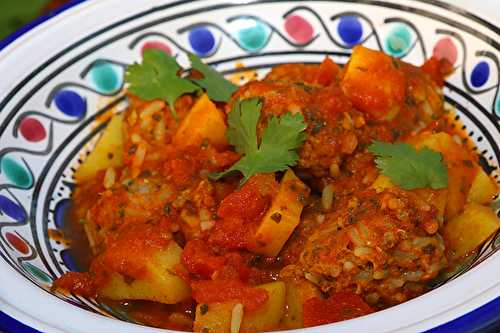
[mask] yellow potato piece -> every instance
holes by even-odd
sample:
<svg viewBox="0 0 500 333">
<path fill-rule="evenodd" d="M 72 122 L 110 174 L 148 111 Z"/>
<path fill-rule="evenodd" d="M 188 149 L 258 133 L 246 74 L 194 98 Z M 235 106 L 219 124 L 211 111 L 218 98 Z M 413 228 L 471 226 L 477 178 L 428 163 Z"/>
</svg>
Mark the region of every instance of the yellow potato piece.
<svg viewBox="0 0 500 333">
<path fill-rule="evenodd" d="M 453 258 L 457 259 L 476 249 L 494 233 L 500 226 L 500 220 L 492 210 L 488 207 L 480 205 L 476 203 L 470 203 L 465 206 L 463 213 L 450 220 L 444 227 L 443 236 L 448 246 L 453 252 Z"/>
<path fill-rule="evenodd" d="M 482 204 L 490 204 L 494 197 L 499 191 L 499 190 L 494 180 L 486 174 L 486 172 L 480 167 L 473 181 L 467 197 L 467 202 L 474 202 Z"/>
<path fill-rule="evenodd" d="M 390 121 L 397 115 L 404 102 L 404 97 L 406 93 L 406 77 L 399 67 L 398 62 L 383 52 L 373 50 L 359 45 L 354 47 L 349 61 L 345 68 L 343 77 L 340 83 L 340 87 L 356 108 L 368 114 L 377 119 Z"/>
<path fill-rule="evenodd" d="M 285 308 L 285 302 L 286 290 L 285 283 L 280 281 L 281 282 L 274 282 L 262 285 L 258 287 L 267 290 L 269 297 L 268 302 L 262 307 L 252 312 L 245 312 L 239 333 L 248 333 L 261 332 L 277 328 L 284 314 Z"/>
<path fill-rule="evenodd" d="M 309 189 L 289 168 L 286 172 L 280 184 L 279 191 L 273 200 L 270 208 L 263 218 L 255 235 L 255 241 L 251 251 L 269 256 L 276 256 L 280 251 L 285 243 L 288 239 L 299 222 L 304 203 L 309 193 Z"/>
<path fill-rule="evenodd" d="M 147 276 L 143 279 L 137 279 L 132 281 L 128 281 L 121 275 L 117 273 L 113 274 L 109 282 L 105 287 L 98 291 L 99 296 L 115 300 L 146 300 L 169 304 L 177 303 L 190 297 L 191 293 L 189 285 L 182 279 L 174 273 L 175 266 L 180 264 L 182 250 L 173 240 L 165 250 L 158 251 L 146 264 L 148 271 Z"/>
<path fill-rule="evenodd" d="M 196 102 L 186 117 L 182 122 L 173 139 L 173 143 L 180 146 L 200 145 L 206 139 L 215 146 L 224 147 L 228 145 L 225 133 L 226 135 L 227 126 L 225 122 L 225 117 L 222 111 L 218 110 L 216 106 L 209 98 L 207 94 L 203 94 Z"/>
<path fill-rule="evenodd" d="M 243 309 L 243 319 L 238 333 L 251 333 L 260 332 L 277 329 L 284 314 L 285 308 L 286 287 L 284 282 L 279 281 L 266 284 L 255 287 L 264 289 L 268 292 L 269 298 L 266 304 L 254 311 L 250 312 Z M 237 300 L 222 303 L 206 304 L 198 304 L 196 311 L 196 315 L 194 325 L 194 331 L 198 332 L 221 333 L 231 333 L 231 326 L 232 312 L 235 305 L 241 302 Z"/>
<path fill-rule="evenodd" d="M 218 333 L 230 333 L 232 313 L 232 308 L 239 302 L 235 301 L 230 302 L 207 304 L 197 304 L 195 319 L 193 328 L 195 332 Z"/>
<path fill-rule="evenodd" d="M 315 297 L 321 297 L 321 294 L 318 289 L 308 281 L 300 280 L 302 281 L 286 281 L 286 312 L 282 321 L 285 328 L 290 329 L 294 329 L 303 328 L 303 304 L 305 300 Z"/>
<path fill-rule="evenodd" d="M 480 168 L 478 164 L 473 161 L 468 150 L 457 142 L 448 134 L 443 132 L 437 133 L 423 133 L 412 140 L 417 148 L 427 147 L 431 149 L 442 153 L 444 159 L 447 165 L 448 173 L 448 188 L 445 212 L 445 218 L 450 219 L 459 214 L 462 210 L 466 202 L 468 193 L 472 182 L 477 172 Z"/>
<path fill-rule="evenodd" d="M 123 114 L 119 114 L 112 117 L 106 128 L 105 128 L 101 137 L 98 141 L 95 147 L 90 154 L 76 171 L 74 176 L 76 181 L 81 182 L 94 178 L 98 171 L 104 170 L 110 167 L 120 167 L 123 163 Z"/>
</svg>

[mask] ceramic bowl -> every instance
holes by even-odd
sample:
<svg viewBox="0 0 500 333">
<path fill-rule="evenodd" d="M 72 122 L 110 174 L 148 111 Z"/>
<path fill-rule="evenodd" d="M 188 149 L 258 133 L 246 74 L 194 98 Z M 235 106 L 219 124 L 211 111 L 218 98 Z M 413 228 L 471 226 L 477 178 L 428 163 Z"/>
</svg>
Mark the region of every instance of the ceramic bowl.
<svg viewBox="0 0 500 333">
<path fill-rule="evenodd" d="M 71 250 L 59 236 L 74 184 L 73 173 L 91 149 L 110 114 L 121 112 L 128 106 L 123 91 L 124 66 L 140 59 L 146 48 L 160 48 L 177 57 L 184 66 L 187 62 L 186 52 L 195 53 L 233 80 L 243 83 L 255 77 L 261 77 L 274 65 L 292 62 L 319 63 L 327 54 L 340 63 L 346 63 L 353 46 L 360 43 L 418 65 L 432 55 L 449 60 L 457 68 L 445 85 L 446 102 L 456 110 L 456 117 L 480 156 L 482 166 L 497 179 L 500 155 L 499 28 L 482 18 L 437 1 L 375 1 L 361 0 L 303 1 L 269 0 L 256 1 L 204 0 L 179 1 L 153 0 L 95 0 L 78 3 L 24 33 L 20 33 L 4 42 L 0 57 L 0 264 L 0 310 L 44 332 L 151 332 L 156 330 L 130 323 L 124 314 L 116 312 L 95 300 L 72 295 L 63 296 L 50 291 L 51 283 L 65 272 L 79 270 Z M 390 332 L 421 331 L 444 324 L 494 300 L 500 293 L 500 238 L 497 234 L 450 281 L 422 296 L 398 306 L 354 320 L 303 330 L 303 332 Z"/>
</svg>

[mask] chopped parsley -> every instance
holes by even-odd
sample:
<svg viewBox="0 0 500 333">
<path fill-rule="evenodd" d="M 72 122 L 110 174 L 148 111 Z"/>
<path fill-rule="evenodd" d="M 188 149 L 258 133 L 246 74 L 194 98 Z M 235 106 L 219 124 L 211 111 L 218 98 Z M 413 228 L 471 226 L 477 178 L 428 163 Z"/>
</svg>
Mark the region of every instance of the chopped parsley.
<svg viewBox="0 0 500 333">
<path fill-rule="evenodd" d="M 299 157 L 296 151 L 304 142 L 306 138 L 305 130 L 307 126 L 302 115 L 298 114 L 293 115 L 289 112 L 279 117 L 273 116 L 269 119 L 259 144 L 257 136 L 257 125 L 261 114 L 262 102 L 258 97 L 235 102 L 231 111 L 228 116 L 228 126 L 227 137 L 230 144 L 234 146 L 236 151 L 244 156 L 238 162 L 224 172 L 212 174 L 211 178 L 216 180 L 236 172 L 240 172 L 244 175 L 241 184 L 246 182 L 250 177 L 258 173 L 268 173 L 285 170 L 297 163 Z"/>
<path fill-rule="evenodd" d="M 382 174 L 388 177 L 396 185 L 406 190 L 421 188 L 441 189 L 448 187 L 448 177 L 447 168 L 440 153 L 425 147 L 419 150 L 406 143 L 391 143 L 375 141 L 367 148 L 370 152 L 376 155 L 375 163 Z"/>
<path fill-rule="evenodd" d="M 162 51 L 153 49 L 149 49 L 144 52 L 141 64 L 135 63 L 127 67 L 125 78 L 126 82 L 130 84 L 129 91 L 144 100 L 149 100 L 160 99 L 165 101 L 169 104 L 173 117 L 177 118 L 174 106 L 176 99 L 186 93 L 193 93 L 198 91 L 204 89 L 212 100 L 222 102 L 226 102 L 230 100 L 231 95 L 237 88 L 237 86 L 226 80 L 223 76 L 207 65 L 203 64 L 197 56 L 193 55 L 189 55 L 193 68 L 202 74 L 204 78 L 194 79 L 180 76 L 184 69 L 176 62 L 175 58 L 168 55 Z"/>
</svg>

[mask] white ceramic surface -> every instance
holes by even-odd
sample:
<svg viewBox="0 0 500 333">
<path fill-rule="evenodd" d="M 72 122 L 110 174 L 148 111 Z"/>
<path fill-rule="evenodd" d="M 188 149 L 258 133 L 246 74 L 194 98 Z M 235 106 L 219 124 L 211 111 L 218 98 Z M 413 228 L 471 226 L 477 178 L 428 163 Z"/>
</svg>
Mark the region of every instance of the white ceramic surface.
<svg viewBox="0 0 500 333">
<path fill-rule="evenodd" d="M 358 40 L 373 48 L 381 48 L 418 65 L 433 52 L 434 47 L 442 38 L 450 38 L 456 47 L 456 71 L 445 90 L 448 101 L 459 108 L 458 113 L 488 164 L 498 167 L 500 142 L 498 87 L 499 29 L 462 11 L 454 12 L 429 1 L 300 1 L 269 1 L 265 2 L 208 0 L 190 1 L 142 0 L 90 0 L 71 8 L 20 37 L 0 53 L 0 161 L 8 159 L 20 167 L 21 177 L 16 178 L 4 168 L 0 175 L 0 195 L 4 197 L 0 225 L 0 310 L 44 332 L 151 332 L 156 330 L 102 316 L 119 316 L 91 300 L 50 294 L 50 280 L 71 269 L 71 264 L 63 254 L 66 247 L 47 237 L 47 229 L 58 229 L 57 213 L 71 193 L 72 169 L 78 165 L 78 152 L 87 140 L 94 141 L 93 116 L 117 100 L 114 110 L 118 112 L 126 106 L 120 98 L 121 80 L 112 88 L 101 86 L 92 79 L 92 65 L 105 63 L 121 78 L 123 65 L 139 59 L 141 46 L 150 41 L 164 43 L 185 62 L 185 51 L 197 52 L 226 73 L 238 72 L 235 61 L 242 61 L 247 68 L 255 68 L 260 76 L 273 64 L 288 62 L 319 62 L 326 53 L 339 62 L 345 62 L 352 47 L 349 36 L 341 33 L 338 20 L 347 15 L 357 17 L 363 30 Z M 500 258 L 497 241 L 487 244 L 474 263 L 475 267 L 429 293 L 398 306 L 362 318 L 300 331 L 309 332 L 414 332 L 432 328 L 465 314 L 500 295 Z M 312 26 L 314 32 L 309 40 L 299 38 L 285 28 L 286 18 L 293 14 L 301 16 Z M 214 38 L 214 47 L 206 52 L 189 41 L 189 36 L 195 27 L 207 27 Z M 398 23 L 408 32 L 409 44 L 400 50 L 388 49 L 388 43 Z M 27 117 L 36 118 L 46 133 L 22 131 L 20 126 Z M 480 62 L 485 62 L 490 70 L 485 82 L 475 80 L 472 74 Z M 251 22 L 263 39 L 249 41 L 239 32 Z M 12 239 L 17 237 L 26 244 L 14 246 Z M 74 103 L 70 108 L 64 107 L 64 101 Z M 67 302 L 78 303 L 83 309 Z"/>
</svg>

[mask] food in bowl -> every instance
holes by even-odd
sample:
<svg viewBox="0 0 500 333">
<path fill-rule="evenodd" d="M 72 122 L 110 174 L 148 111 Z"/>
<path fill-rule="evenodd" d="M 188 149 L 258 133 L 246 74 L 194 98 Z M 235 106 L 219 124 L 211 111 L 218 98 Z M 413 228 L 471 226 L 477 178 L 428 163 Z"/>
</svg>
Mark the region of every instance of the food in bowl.
<svg viewBox="0 0 500 333">
<path fill-rule="evenodd" d="M 499 228 L 500 221 L 490 206 L 499 188 L 480 166 L 476 155 L 461 140 L 463 135 L 449 124 L 450 112 L 444 109 L 442 89 L 444 77 L 453 70 L 448 61 L 431 58 L 421 68 L 358 45 L 343 69 L 327 58 L 319 65 L 293 64 L 275 66 L 265 78 L 238 87 L 191 55 L 192 70 L 185 70 L 161 50 L 146 50 L 142 63 L 129 66 L 126 73 L 130 105 L 125 112 L 112 118 L 93 151 L 75 173 L 78 185 L 73 194 L 72 218 L 84 227 L 92 257 L 87 273 L 69 272 L 55 282 L 54 290 L 98 298 L 123 311 L 140 324 L 195 332 L 254 332 L 309 327 L 351 319 L 407 301 L 422 294 L 455 269 Z"/>
</svg>

